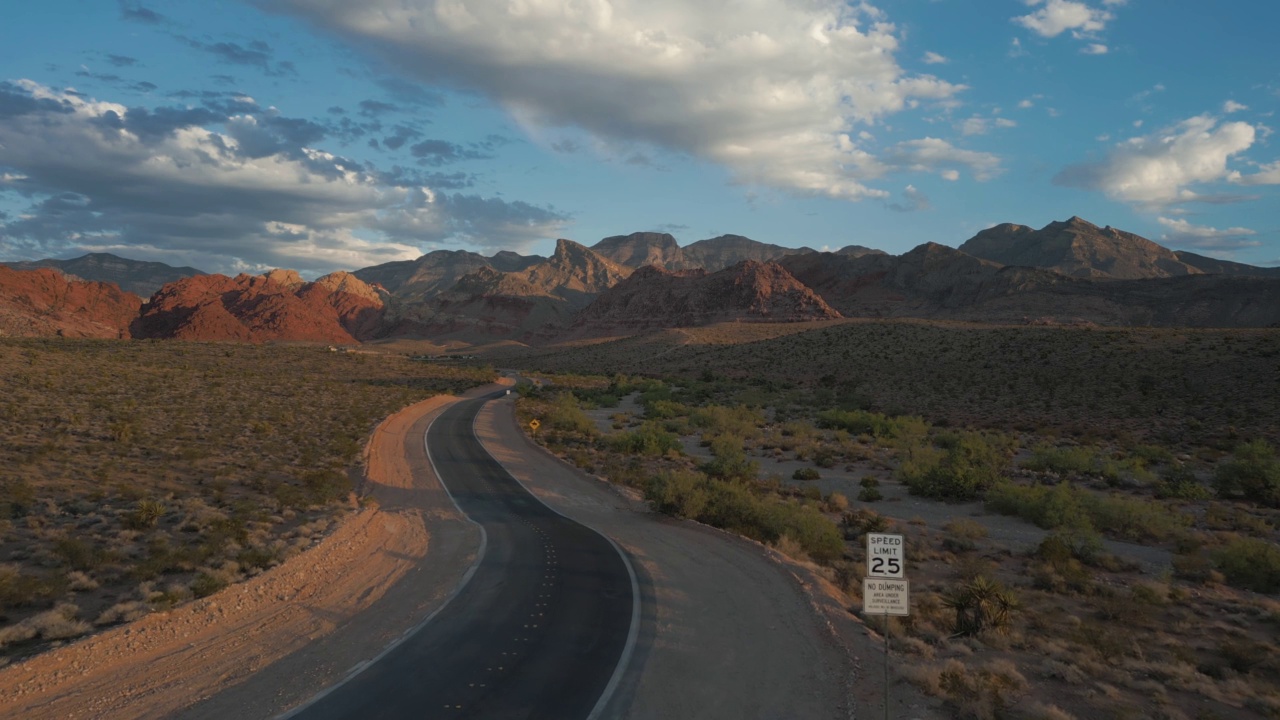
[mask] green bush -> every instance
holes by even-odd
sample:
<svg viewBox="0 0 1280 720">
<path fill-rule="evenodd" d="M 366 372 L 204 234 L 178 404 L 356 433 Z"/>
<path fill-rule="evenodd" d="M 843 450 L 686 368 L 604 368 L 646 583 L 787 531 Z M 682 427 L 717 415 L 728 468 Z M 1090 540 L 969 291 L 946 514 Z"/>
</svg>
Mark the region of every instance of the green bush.
<svg viewBox="0 0 1280 720">
<path fill-rule="evenodd" d="M 678 436 L 665 430 L 658 422 L 650 420 L 643 423 L 633 431 L 618 433 L 610 437 L 607 442 L 610 449 L 622 453 L 652 456 L 662 456 L 671 451 L 680 451 L 682 447 Z"/>
<path fill-rule="evenodd" d="M 695 409 L 690 414 L 690 425 L 704 430 L 704 435 L 731 435 L 741 438 L 755 438 L 761 435 L 760 427 L 765 423 L 763 412 L 744 406 L 729 407 L 714 405 L 704 407 Z"/>
<path fill-rule="evenodd" d="M 677 517 L 700 519 L 709 499 L 707 479 L 699 473 L 684 471 L 673 471 L 659 474 L 650 479 L 645 489 L 645 497 L 652 503 L 657 511 Z"/>
<path fill-rule="evenodd" d="M 1209 490 L 1197 480 L 1191 470 L 1184 465 L 1178 464 L 1173 466 L 1166 471 L 1160 483 L 1155 490 L 1155 497 L 1163 499 L 1173 499 L 1194 501 L 1207 499 L 1211 494 Z"/>
<path fill-rule="evenodd" d="M 1018 516 L 1043 528 L 1052 530 L 1062 528 L 1081 530 L 1095 529 L 1110 535 L 1127 539 L 1163 541 L 1177 537 L 1191 524 L 1193 518 L 1159 503 L 1117 496 L 1106 496 L 1063 483 L 1053 486 L 1021 486 L 1004 481 L 987 492 L 986 508 L 1001 514 Z"/>
<path fill-rule="evenodd" d="M 912 494 L 952 501 L 964 501 L 979 498 L 990 488 L 1000 481 L 1007 470 L 1009 462 L 1006 452 L 980 433 L 966 432 L 939 436 L 939 442 L 944 445 L 944 453 L 930 453 L 917 448 L 908 450 L 907 456 L 898 468 L 898 475 Z"/>
<path fill-rule="evenodd" d="M 1233 460 L 1220 466 L 1216 475 L 1216 487 L 1220 497 L 1229 498 L 1239 496 L 1269 507 L 1280 507 L 1280 460 L 1277 460 L 1275 450 L 1264 440 L 1259 439 L 1235 447 Z"/>
<path fill-rule="evenodd" d="M 714 458 L 702 466 L 702 470 L 713 477 L 729 480 L 754 480 L 759 473 L 759 463 L 753 460 L 748 460 L 742 448 L 741 438 L 726 435 L 711 438 L 710 448 Z"/>
<path fill-rule="evenodd" d="M 575 396 L 571 393 L 559 393 L 550 408 L 544 421 L 552 429 L 577 433 L 584 435 L 593 435 L 595 431 L 595 425 L 582 409 Z"/>
<path fill-rule="evenodd" d="M 880 439 L 917 438 L 922 437 L 928 432 L 928 423 L 921 418 L 913 416 L 890 417 L 881 413 L 858 410 L 833 410 L 819 412 L 817 420 L 818 427 L 830 429 L 841 429 L 856 435 L 869 435 Z"/>
<path fill-rule="evenodd" d="M 226 587 L 226 582 L 220 578 L 205 572 L 201 572 L 190 584 L 190 589 L 193 595 L 197 598 L 202 598 L 213 594 Z"/>
<path fill-rule="evenodd" d="M 807 481 L 820 479 L 821 475 L 815 468 L 805 467 L 796 470 L 793 474 L 792 478 L 795 480 Z"/>
<path fill-rule="evenodd" d="M 1232 540 L 1224 546 L 1213 550 L 1210 555 L 1214 567 L 1219 570 L 1231 585 L 1263 593 L 1274 593 L 1280 590 L 1280 547 L 1271 542 L 1256 538 L 1243 537 Z"/>
<path fill-rule="evenodd" d="M 776 495 L 759 491 L 744 483 L 721 480 L 686 471 L 673 471 L 652 476 L 647 484 L 645 494 L 657 510 L 674 516 L 685 517 L 768 543 L 777 543 L 785 536 L 795 541 L 816 562 L 829 564 L 842 557 L 844 546 L 840 530 L 814 506 L 784 499 Z"/>
</svg>

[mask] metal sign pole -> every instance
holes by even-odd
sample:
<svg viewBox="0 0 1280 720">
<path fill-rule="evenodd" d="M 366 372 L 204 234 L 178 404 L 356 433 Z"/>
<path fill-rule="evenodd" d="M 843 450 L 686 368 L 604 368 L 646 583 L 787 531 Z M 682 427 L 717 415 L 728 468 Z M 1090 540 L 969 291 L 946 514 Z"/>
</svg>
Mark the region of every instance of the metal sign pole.
<svg viewBox="0 0 1280 720">
<path fill-rule="evenodd" d="M 890 641 L 889 635 L 890 631 L 889 616 L 887 612 L 884 614 L 885 632 L 884 674 L 885 678 L 885 697 L 884 701 L 885 711 L 885 720 L 889 720 L 890 716 L 890 694 L 889 671 L 889 663 Z"/>
</svg>

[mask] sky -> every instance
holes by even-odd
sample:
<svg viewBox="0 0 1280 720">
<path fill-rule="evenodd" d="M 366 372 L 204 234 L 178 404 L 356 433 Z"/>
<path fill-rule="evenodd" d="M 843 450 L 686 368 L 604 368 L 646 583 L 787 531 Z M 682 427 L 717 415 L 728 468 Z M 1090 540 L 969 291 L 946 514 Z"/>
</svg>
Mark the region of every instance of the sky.
<svg viewBox="0 0 1280 720">
<path fill-rule="evenodd" d="M 106 253 L 227 273 L 290 267 L 311 275 L 415 258 L 436 248 L 549 255 L 560 236 L 591 246 L 604 237 L 642 231 L 670 232 L 682 244 L 730 233 L 785 246 L 835 249 L 855 243 L 899 254 L 928 241 L 956 247 L 981 229 L 1004 221 L 1037 227 L 1073 216 L 1141 234 L 1169 247 L 1259 265 L 1280 265 L 1280 58 L 1273 45 L 1280 4 L 1267 0 L 895 0 L 876 3 L 799 0 L 46 0 L 6 5 L 0 25 L 0 261 Z"/>
</svg>

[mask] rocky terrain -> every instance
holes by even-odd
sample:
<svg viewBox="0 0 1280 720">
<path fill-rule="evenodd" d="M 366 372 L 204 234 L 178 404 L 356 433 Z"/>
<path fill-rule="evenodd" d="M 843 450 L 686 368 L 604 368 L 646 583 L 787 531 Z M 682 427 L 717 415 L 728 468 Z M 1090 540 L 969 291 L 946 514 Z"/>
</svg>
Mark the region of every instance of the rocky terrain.
<svg viewBox="0 0 1280 720">
<path fill-rule="evenodd" d="M 728 321 L 787 322 L 838 319 L 841 315 L 777 263 L 747 260 L 713 274 L 701 269 L 671 272 L 654 266 L 644 267 L 603 293 L 576 318 L 573 329 L 580 335 L 598 335 L 663 327 L 689 327 Z"/>
<path fill-rule="evenodd" d="M 0 336 L 19 336 L 28 337 L 51 336 L 102 338 L 128 337 L 129 324 L 136 318 L 143 301 L 136 295 L 121 290 L 115 284 L 74 279 L 51 267 L 22 271 L 0 265 Z"/>
<path fill-rule="evenodd" d="M 1133 279 L 1168 277 L 1196 274 L 1202 271 L 1184 262 L 1170 250 L 1137 235 L 1107 227 L 1101 228 L 1078 217 L 1073 217 L 1065 222 L 1054 222 L 1039 230 L 1015 224 L 1005 223 L 982 231 L 959 247 L 962 252 L 1005 265 L 1046 268 L 1071 277 Z"/>
<path fill-rule="evenodd" d="M 575 314 L 589 304 L 598 294 L 611 287 L 630 274 L 629 270 L 572 241 L 561 239 L 551 257 L 518 271 L 505 272 L 486 266 L 462 277 L 450 288 L 424 303 L 396 303 L 387 320 L 386 336 L 412 335 L 434 337 L 464 336 L 471 342 L 506 339 L 528 342 L 548 339 L 569 324 Z"/>
<path fill-rule="evenodd" d="M 70 260 L 47 259 L 25 262 L 0 263 L 16 270 L 30 270 L 44 267 L 53 268 L 77 279 L 114 283 L 123 290 L 146 298 L 166 284 L 183 278 L 206 274 L 192 267 L 174 267 L 163 263 L 139 261 L 120 257 L 109 253 L 91 253 Z"/>
<path fill-rule="evenodd" d="M 188 278 L 167 285 L 155 294 L 131 327 L 132 337 L 196 340 L 225 340 L 249 342 L 296 341 L 351 343 L 370 338 L 380 325 L 384 309 L 383 299 L 377 291 L 350 273 L 338 272 L 308 283 L 291 271 L 275 271 L 259 276 L 242 274 L 232 278 L 220 274 Z"/>
<path fill-rule="evenodd" d="M 330 275 L 310 284 L 293 270 L 274 270 L 261 276 L 194 276 L 164 285 L 131 326 L 138 337 L 178 337 L 207 340 L 348 342 L 428 339 L 466 346 L 496 342 L 538 344 L 607 333 L 736 321 L 827 319 L 835 317 L 948 319 L 984 323 L 1134 325 L 1213 327 L 1268 327 L 1280 323 L 1280 268 L 1263 268 L 1167 249 L 1141 236 L 1074 218 L 1040 228 L 1005 223 L 982 231 L 956 249 L 930 242 L 897 256 L 855 244 L 830 253 L 768 244 L 737 235 L 723 235 L 682 246 L 668 233 L 642 232 L 604 238 L 590 248 L 563 238 L 550 258 L 504 251 L 489 257 L 464 250 L 436 250 L 411 261 L 401 261 Z M 90 318 L 83 323 L 32 319 L 30 308 L 52 307 L 29 296 L 4 301 L 26 310 L 10 311 L 6 332 L 13 334 L 86 334 L 120 336 L 119 325 Z M 163 274 L 199 271 L 96 255 L 62 263 L 86 273 L 94 269 L 136 283 L 157 281 Z"/>
</svg>

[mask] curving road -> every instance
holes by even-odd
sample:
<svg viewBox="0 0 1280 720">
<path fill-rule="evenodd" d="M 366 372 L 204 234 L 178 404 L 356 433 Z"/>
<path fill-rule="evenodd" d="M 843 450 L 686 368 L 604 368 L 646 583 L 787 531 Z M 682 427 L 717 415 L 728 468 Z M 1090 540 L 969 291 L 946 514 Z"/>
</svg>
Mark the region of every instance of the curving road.
<svg viewBox="0 0 1280 720">
<path fill-rule="evenodd" d="M 495 395 L 459 403 L 443 413 L 427 430 L 426 443 L 433 467 L 461 510 L 482 528 L 482 547 L 478 559 L 454 597 L 421 627 L 356 674 L 288 717 L 310 720 L 346 718 L 542 718 L 565 720 L 596 718 L 620 676 L 634 636 L 637 604 L 634 575 L 618 549 L 606 537 L 549 509 L 534 497 L 483 449 L 472 430 L 476 413 Z"/>
</svg>

